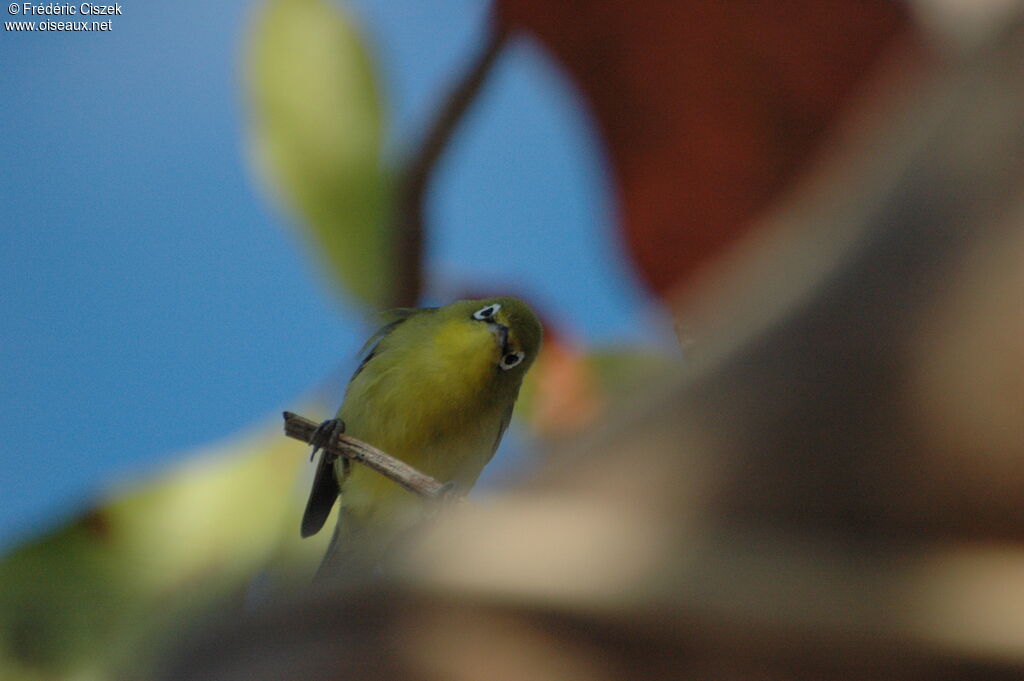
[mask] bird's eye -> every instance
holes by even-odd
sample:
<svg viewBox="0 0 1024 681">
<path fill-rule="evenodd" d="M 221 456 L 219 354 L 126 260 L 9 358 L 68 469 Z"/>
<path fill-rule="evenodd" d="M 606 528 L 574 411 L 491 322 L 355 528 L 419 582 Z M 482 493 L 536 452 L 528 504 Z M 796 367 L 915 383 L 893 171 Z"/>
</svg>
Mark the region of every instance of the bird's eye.
<svg viewBox="0 0 1024 681">
<path fill-rule="evenodd" d="M 500 368 L 504 370 L 508 370 L 520 364 L 525 359 L 525 353 L 522 351 L 516 351 L 514 352 L 509 352 L 502 356 L 499 363 Z"/>
<path fill-rule="evenodd" d="M 492 320 L 497 312 L 501 309 L 501 304 L 491 304 L 473 313 L 472 317 L 476 320 L 483 321 Z"/>
</svg>

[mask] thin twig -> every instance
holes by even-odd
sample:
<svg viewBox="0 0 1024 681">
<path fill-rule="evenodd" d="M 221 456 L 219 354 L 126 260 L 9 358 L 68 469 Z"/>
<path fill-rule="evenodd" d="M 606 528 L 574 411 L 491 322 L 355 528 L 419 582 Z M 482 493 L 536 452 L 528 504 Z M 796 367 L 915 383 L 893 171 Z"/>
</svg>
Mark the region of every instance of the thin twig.
<svg viewBox="0 0 1024 681">
<path fill-rule="evenodd" d="M 365 442 L 345 435 L 339 435 L 324 448 L 327 453 L 346 458 L 364 465 L 378 472 L 414 493 L 427 498 L 434 499 L 443 496 L 448 487 L 429 476 Z M 318 424 L 294 413 L 287 411 L 283 413 L 285 434 L 289 437 L 309 443 Z"/>
<path fill-rule="evenodd" d="M 483 47 L 444 99 L 436 115 L 419 144 L 412 153 L 401 174 L 396 201 L 396 285 L 393 302 L 396 307 L 417 305 L 422 289 L 422 266 L 425 198 L 433 171 L 460 121 L 480 90 L 508 37 L 508 31 L 498 22 L 492 21 L 489 34 Z"/>
</svg>

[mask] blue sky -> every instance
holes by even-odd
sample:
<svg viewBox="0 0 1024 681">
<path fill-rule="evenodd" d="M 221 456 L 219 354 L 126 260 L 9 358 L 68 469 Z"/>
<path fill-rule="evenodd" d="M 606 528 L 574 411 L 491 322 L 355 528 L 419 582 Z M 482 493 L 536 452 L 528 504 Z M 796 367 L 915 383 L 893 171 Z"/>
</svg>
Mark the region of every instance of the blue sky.
<svg viewBox="0 0 1024 681">
<path fill-rule="evenodd" d="M 4 502 L 0 523 L 0 548 L 68 514 L 112 480 L 159 471 L 192 447 L 222 439 L 273 416 L 350 361 L 366 333 L 357 311 L 335 296 L 307 250 L 250 168 L 246 153 L 240 72 L 243 29 L 253 5 L 237 0 L 185 0 L 174 3 L 127 0 L 110 33 L 0 33 L 1 126 L 0 191 L 3 201 L 0 304 L 0 473 Z M 433 297 L 484 282 L 526 294 L 582 341 L 597 343 L 648 341 L 659 330 L 649 303 L 620 255 L 601 152 L 571 85 L 538 48 L 520 39 L 505 55 L 437 174 L 429 208 L 428 264 Z M 447 83 L 477 46 L 487 5 L 469 0 L 363 0 L 349 3 L 373 47 L 387 100 L 391 153 L 398 157 L 428 118 Z"/>
</svg>

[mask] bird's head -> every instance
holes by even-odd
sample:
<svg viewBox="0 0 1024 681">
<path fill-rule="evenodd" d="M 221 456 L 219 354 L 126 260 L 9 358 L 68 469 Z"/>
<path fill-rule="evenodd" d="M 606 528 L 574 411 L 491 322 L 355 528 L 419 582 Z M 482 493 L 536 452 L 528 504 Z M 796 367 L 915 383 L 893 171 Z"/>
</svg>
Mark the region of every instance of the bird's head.
<svg viewBox="0 0 1024 681">
<path fill-rule="evenodd" d="M 521 378 L 536 358 L 542 344 L 543 330 L 540 321 L 531 309 L 523 301 L 510 297 L 497 297 L 478 300 L 462 300 L 449 306 L 452 315 L 460 315 L 469 323 L 486 329 L 493 336 L 495 351 L 495 363 L 500 374 Z"/>
</svg>

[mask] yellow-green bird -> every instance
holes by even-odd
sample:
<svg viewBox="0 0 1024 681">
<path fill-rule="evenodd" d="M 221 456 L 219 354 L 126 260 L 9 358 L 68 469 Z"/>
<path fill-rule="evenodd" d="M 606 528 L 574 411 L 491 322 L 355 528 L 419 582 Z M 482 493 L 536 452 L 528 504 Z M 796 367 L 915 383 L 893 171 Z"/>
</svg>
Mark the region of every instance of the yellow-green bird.
<svg viewBox="0 0 1024 681">
<path fill-rule="evenodd" d="M 338 416 L 321 424 L 314 445 L 341 431 L 376 447 L 443 482 L 451 482 L 459 494 L 468 492 L 495 451 L 509 423 L 522 381 L 541 348 L 543 329 L 537 317 L 525 303 L 509 296 L 478 300 L 461 300 L 439 308 L 399 309 L 384 314 L 385 324 L 366 342 L 363 359 L 350 380 Z M 373 563 L 395 538 L 423 516 L 423 501 L 372 469 L 321 455 L 301 527 L 303 538 L 320 531 L 338 497 L 342 498 L 338 521 L 324 565 L 338 561 L 339 557 Z"/>
</svg>

